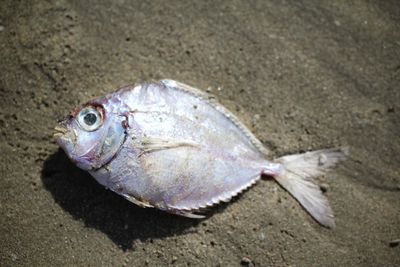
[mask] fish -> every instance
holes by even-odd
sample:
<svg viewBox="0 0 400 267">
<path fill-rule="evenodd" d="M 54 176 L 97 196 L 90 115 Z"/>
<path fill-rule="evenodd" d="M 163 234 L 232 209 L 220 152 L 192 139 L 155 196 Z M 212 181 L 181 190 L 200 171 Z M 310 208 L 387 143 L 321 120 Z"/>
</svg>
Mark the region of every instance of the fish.
<svg viewBox="0 0 400 267">
<path fill-rule="evenodd" d="M 143 83 L 123 87 L 108 95 L 91 100 L 75 108 L 69 115 L 58 121 L 54 136 L 57 143 L 76 166 L 89 172 L 100 184 L 125 198 L 129 201 L 143 208 L 156 208 L 169 213 L 196 219 L 205 218 L 207 209 L 222 202 L 228 202 L 233 198 L 252 186 L 263 177 L 270 177 L 295 198 L 308 213 L 321 225 L 330 228 L 335 226 L 334 215 L 326 197 L 313 178 L 324 174 L 348 156 L 348 147 L 324 149 L 269 159 L 271 153 L 236 116 L 223 106 L 210 94 L 185 84 L 172 80 L 165 79 L 160 81 Z"/>
</svg>

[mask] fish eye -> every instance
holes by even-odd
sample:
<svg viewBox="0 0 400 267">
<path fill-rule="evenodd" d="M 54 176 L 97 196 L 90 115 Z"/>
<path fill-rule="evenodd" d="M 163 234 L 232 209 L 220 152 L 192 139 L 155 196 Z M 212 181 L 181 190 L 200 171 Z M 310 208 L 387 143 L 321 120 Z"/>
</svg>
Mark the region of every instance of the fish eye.
<svg viewBox="0 0 400 267">
<path fill-rule="evenodd" d="M 98 129 L 102 124 L 102 120 L 101 116 L 99 112 L 95 107 L 90 106 L 84 108 L 79 112 L 77 116 L 78 122 L 82 129 L 86 131 L 94 131 Z"/>
</svg>

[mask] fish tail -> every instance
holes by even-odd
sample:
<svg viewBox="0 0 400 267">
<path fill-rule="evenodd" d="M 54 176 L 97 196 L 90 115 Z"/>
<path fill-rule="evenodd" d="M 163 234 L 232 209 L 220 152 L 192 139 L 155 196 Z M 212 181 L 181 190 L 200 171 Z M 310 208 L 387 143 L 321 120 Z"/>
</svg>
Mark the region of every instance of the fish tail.
<svg viewBox="0 0 400 267">
<path fill-rule="evenodd" d="M 322 175 L 330 169 L 334 167 L 338 162 L 344 160 L 349 154 L 347 146 L 346 148 L 336 148 L 313 151 L 301 154 L 288 155 L 277 159 L 276 162 L 282 163 L 282 170 L 279 175 L 275 175 L 274 179 L 296 199 L 315 220 L 325 227 L 335 228 L 334 215 L 326 197 L 322 193 L 319 187 L 315 184 L 311 178 Z"/>
</svg>

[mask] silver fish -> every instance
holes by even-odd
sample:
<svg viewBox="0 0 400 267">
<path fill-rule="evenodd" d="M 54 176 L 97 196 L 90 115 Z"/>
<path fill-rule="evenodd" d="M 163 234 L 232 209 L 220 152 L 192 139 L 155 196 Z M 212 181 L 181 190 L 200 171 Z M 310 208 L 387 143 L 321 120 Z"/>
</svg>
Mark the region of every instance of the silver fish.
<svg viewBox="0 0 400 267">
<path fill-rule="evenodd" d="M 122 88 L 111 94 L 88 102 L 78 107 L 67 117 L 61 120 L 56 128 L 55 140 L 77 166 L 87 171 L 102 185 L 141 207 L 154 207 L 175 214 L 192 218 L 203 218 L 203 209 L 222 202 L 226 202 L 254 184 L 264 175 L 272 177 L 298 201 L 316 221 L 327 227 L 334 227 L 334 216 L 326 198 L 311 178 L 323 174 L 341 160 L 345 159 L 348 150 L 342 148 L 321 150 L 286 156 L 273 160 L 268 160 L 268 151 L 254 135 L 229 111 L 204 92 L 173 80 L 163 80 L 156 83 L 147 83 Z"/>
</svg>

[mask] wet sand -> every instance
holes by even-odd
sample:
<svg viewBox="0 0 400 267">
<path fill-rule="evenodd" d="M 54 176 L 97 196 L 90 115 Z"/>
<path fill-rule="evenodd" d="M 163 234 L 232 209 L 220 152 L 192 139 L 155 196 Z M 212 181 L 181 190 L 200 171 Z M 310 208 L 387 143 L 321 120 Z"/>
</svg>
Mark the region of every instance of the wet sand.
<svg viewBox="0 0 400 267">
<path fill-rule="evenodd" d="M 400 266 L 400 246 L 389 242 L 400 238 L 400 4 L 396 1 L 358 1 L 352 4 L 341 1 L 219 1 L 75 1 L 59 0 L 50 4 L 44 1 L 3 1 L 0 5 L 0 149 L 1 153 L 0 206 L 0 266 L 164 266 Z M 332 230 L 321 227 L 282 189 L 274 181 L 264 180 L 230 203 L 212 209 L 207 219 L 199 221 L 172 216 L 156 210 L 139 208 L 99 185 L 86 173 L 76 168 L 51 139 L 57 118 L 66 114 L 78 104 L 111 91 L 122 85 L 164 78 L 171 78 L 208 91 L 243 121 L 272 153 L 272 157 L 309 150 L 347 145 L 351 150 L 351 157 L 338 168 L 317 180 L 323 186 L 336 216 L 337 227 Z"/>
</svg>

